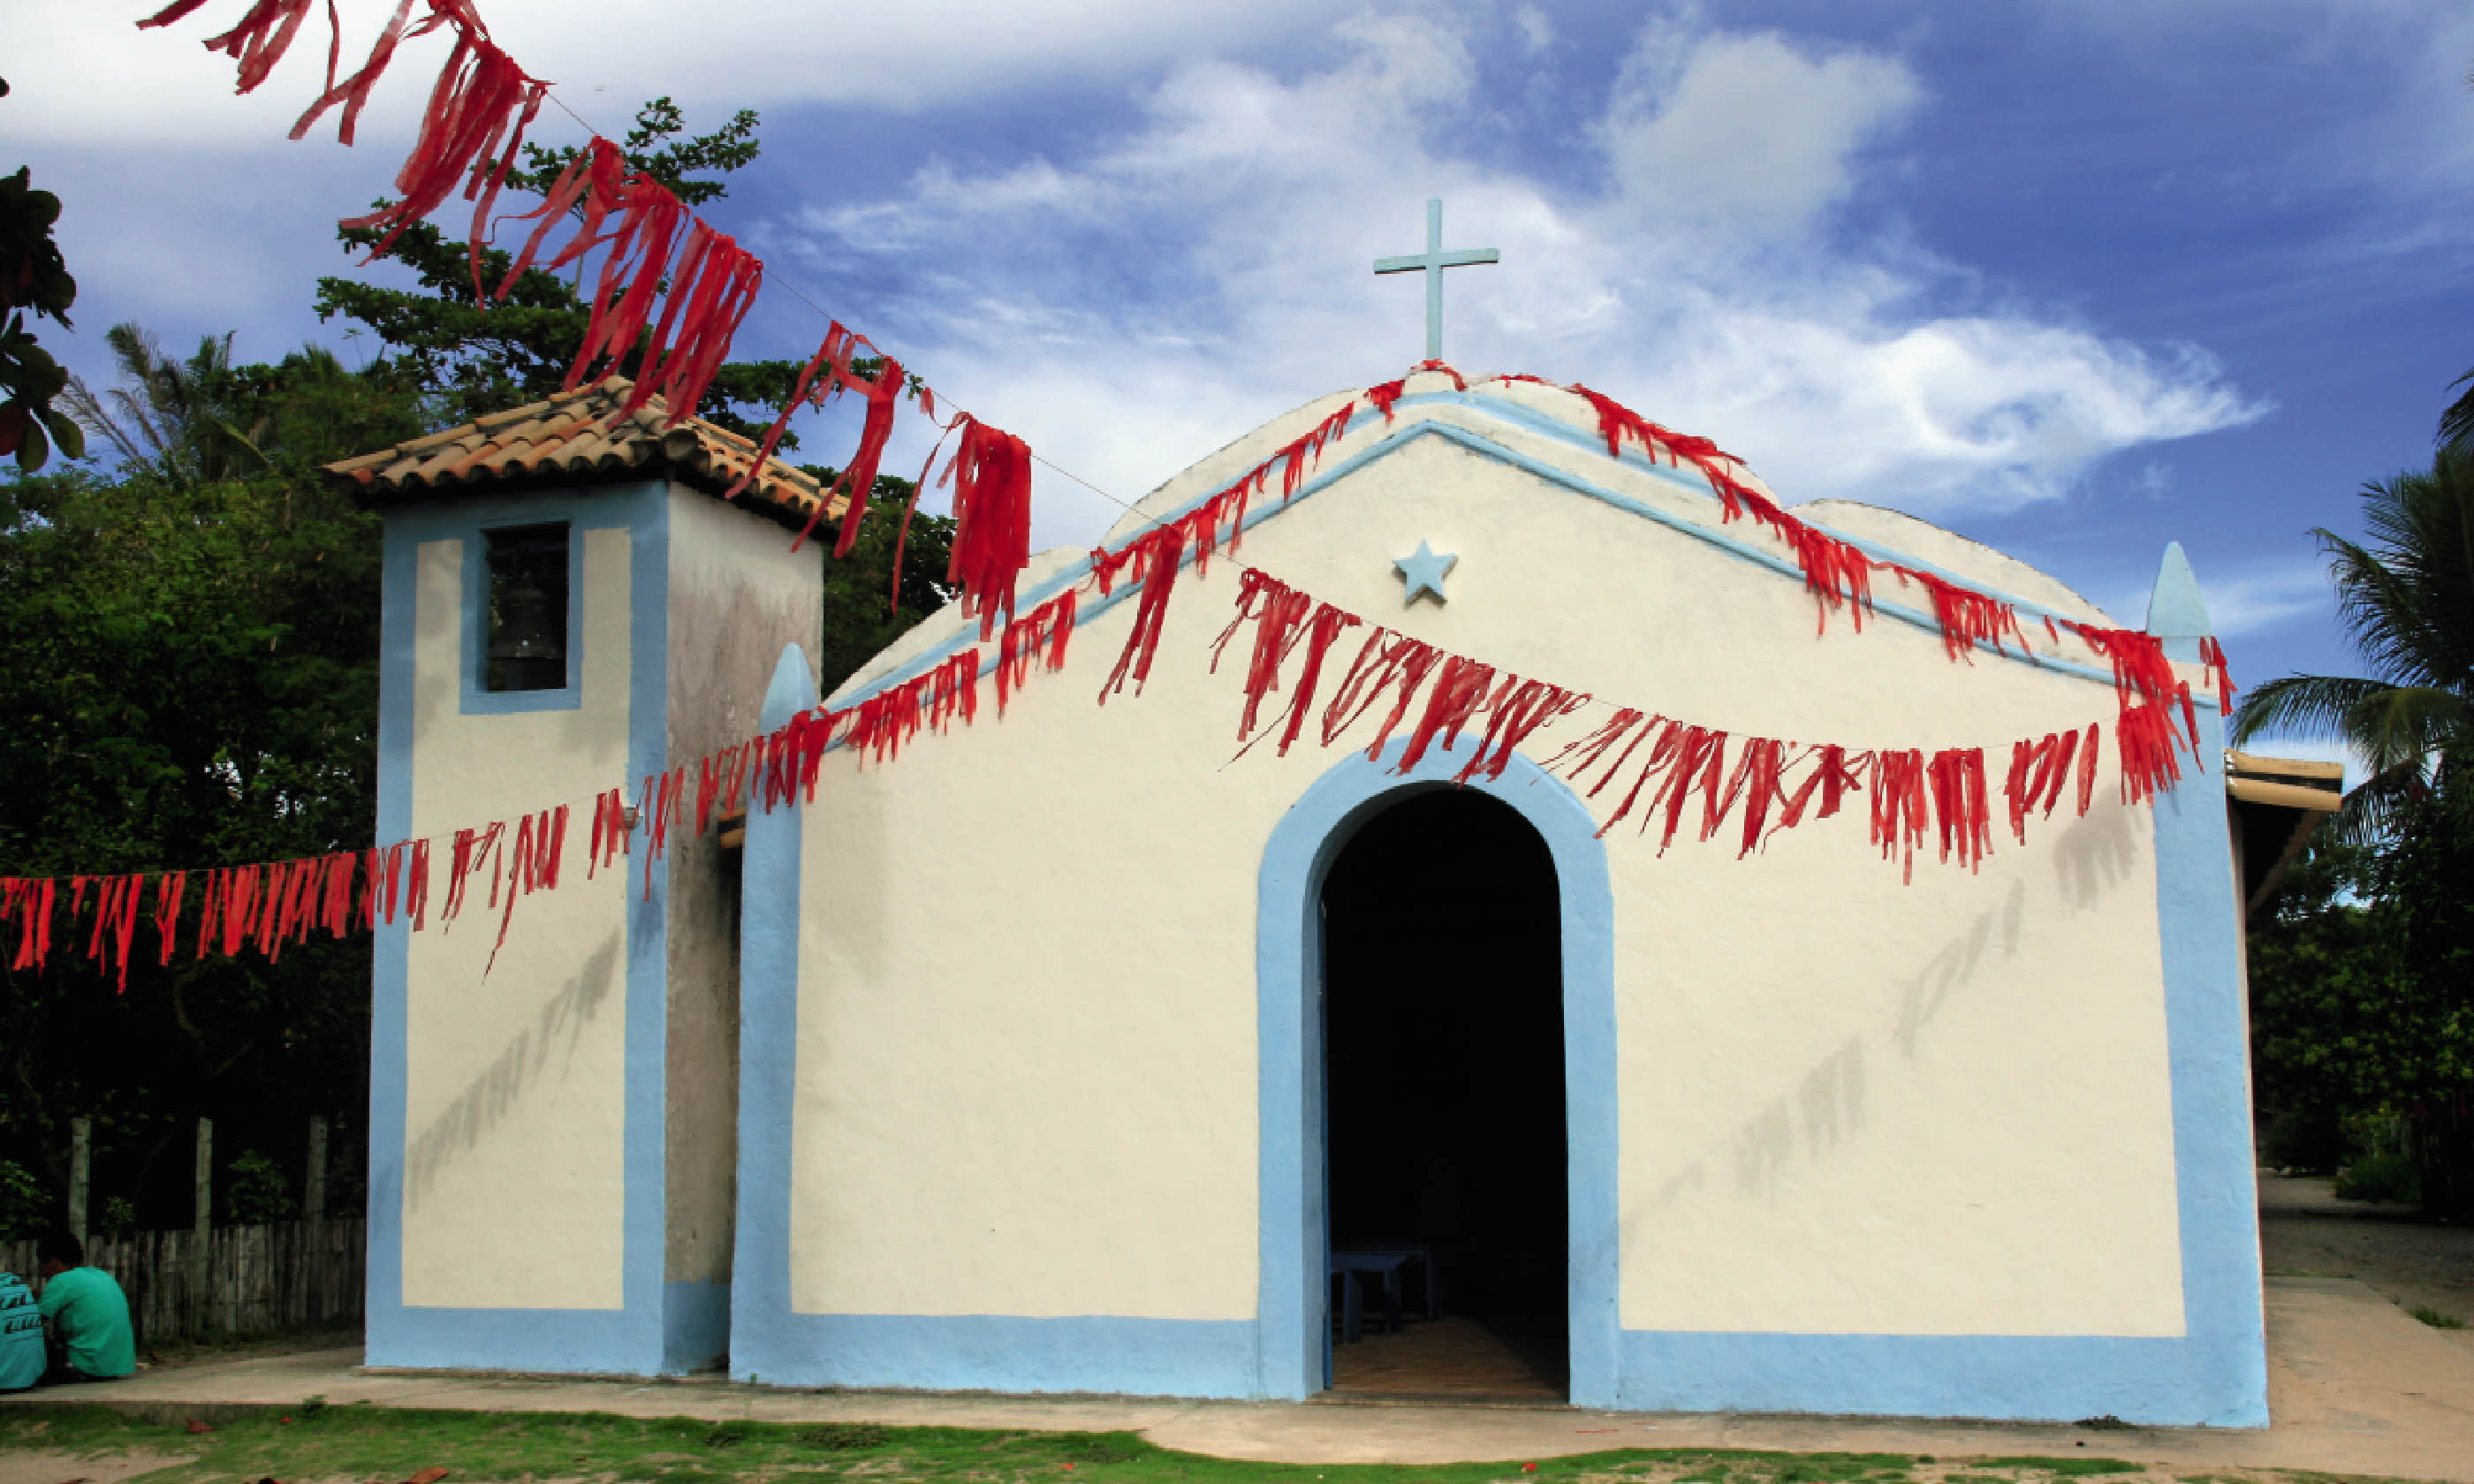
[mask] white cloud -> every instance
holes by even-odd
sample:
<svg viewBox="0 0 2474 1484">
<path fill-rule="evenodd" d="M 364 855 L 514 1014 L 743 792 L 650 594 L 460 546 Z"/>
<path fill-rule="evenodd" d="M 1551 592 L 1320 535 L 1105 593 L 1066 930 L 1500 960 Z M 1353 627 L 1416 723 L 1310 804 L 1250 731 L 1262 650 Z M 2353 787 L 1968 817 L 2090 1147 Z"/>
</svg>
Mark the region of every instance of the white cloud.
<svg viewBox="0 0 2474 1484">
<path fill-rule="evenodd" d="M 2203 602 L 2213 630 L 2219 637 L 2231 640 L 2278 629 L 2292 619 L 2308 617 L 2323 623 L 2333 609 L 2332 589 L 2324 562 L 2316 559 L 2235 565 L 2231 571 L 2198 570 Z M 2148 586 L 2113 590 L 2106 610 L 2132 623 L 2144 621 L 2147 609 Z M 2236 645 L 2235 657 L 2239 669 L 2240 652 Z"/>
<path fill-rule="evenodd" d="M 2299 616 L 2325 617 L 2334 608 L 2329 576 L 2324 564 L 2316 562 L 2242 572 L 2213 581 L 2201 580 L 2202 595 L 2212 623 L 2219 637 L 2235 637 L 2273 628 Z"/>
<path fill-rule="evenodd" d="M 1855 49 L 1816 54 L 1776 34 L 1712 35 L 1687 19 L 1652 21 L 1618 79 L 1602 130 L 1618 200 L 1644 215 L 1713 221 L 1740 229 L 1798 226 L 1845 200 L 1856 185 L 1856 156 L 1894 130 L 1924 102 L 1924 89 L 1903 61 Z"/>
<path fill-rule="evenodd" d="M 1128 79 L 1179 59 L 1202 57 L 1285 35 L 1330 9 L 1322 0 L 1046 0 L 1034 6 L 997 0 L 819 7 L 802 0 L 716 0 L 690 12 L 671 0 L 490 0 L 482 7 L 496 40 L 523 66 L 558 84 L 561 96 L 606 132 L 618 130 L 647 90 L 666 91 L 690 108 L 826 102 L 904 111 L 1069 83 Z M 322 12 L 306 24 L 284 61 L 255 94 L 234 101 L 232 62 L 200 47 L 247 10 L 240 0 L 222 0 L 169 27 L 138 33 L 133 20 L 158 8 L 152 0 L 0 6 L 0 58 L 36 60 L 12 63 L 9 127 L 15 137 L 255 147 L 280 137 L 320 85 L 328 39 Z M 441 36 L 406 43 L 373 99 L 364 133 L 408 132 L 449 47 Z M 344 5 L 346 70 L 363 55 L 390 6 Z"/>
<path fill-rule="evenodd" d="M 1532 57 L 1540 56 L 1552 47 L 1557 37 L 1552 24 L 1548 17 L 1534 5 L 1522 5 L 1514 12 L 1513 21 L 1527 54 Z"/>
<path fill-rule="evenodd" d="M 741 233 L 803 288 L 1056 462 L 1129 497 L 1259 421 L 1323 391 L 1396 375 L 1420 347 L 1416 282 L 1371 275 L 1370 259 L 1419 246 L 1425 198 L 1446 197 L 1449 246 L 1500 246 L 1503 263 L 1449 275 L 1447 350 L 1459 364 L 1587 381 L 1746 455 L 1792 500 L 1841 494 L 1919 512 L 2014 506 L 2066 492 L 2097 461 L 2256 415 L 2197 348 L 2136 344 L 2040 307 L 1999 301 L 1959 264 L 1850 225 L 1849 203 L 1875 199 L 1926 90 L 1897 56 L 1666 18 L 1646 27 L 1560 180 L 1504 158 L 1515 105 L 1472 54 L 1557 45 L 1544 14 L 1361 13 L 1322 31 L 1310 64 L 1278 70 L 1231 59 L 1329 9 L 1305 0 L 1167 7 L 1092 0 L 1037 8 L 969 4 L 837 12 L 830 26 L 788 0 L 742 0 L 714 8 L 718 44 L 679 45 L 675 7 L 492 0 L 490 16 L 511 53 L 541 61 L 588 113 L 631 106 L 651 75 L 691 108 L 858 98 L 892 109 L 1032 88 L 1145 78 L 1133 123 L 1105 133 L 965 132 L 974 163 L 932 159 L 903 187 L 871 200 L 815 200 Z M 224 328 L 301 299 L 303 271 L 343 267 L 327 242 L 332 215 L 384 188 L 439 53 L 409 50 L 378 93 L 357 152 L 280 142 L 324 57 L 312 44 L 251 99 L 230 98 L 230 62 L 197 48 L 222 12 L 141 36 L 112 7 L 0 6 L 0 55 L 44 57 L 0 108 L 46 179 L 64 170 L 91 175 L 62 227 L 99 315 L 174 322 L 184 303 Z M 1043 484 L 1042 539 L 1093 538 L 1114 509 L 1053 478 Z M 797 355 L 821 327 L 768 297 L 741 353 Z M 257 219 L 159 244 L 159 221 L 217 216 Z M 1568 84 L 1528 62 L 1512 89 Z"/>
<path fill-rule="evenodd" d="M 934 369 L 945 390 L 1095 481 L 1130 497 L 1260 420 L 1324 391 L 1394 376 L 1419 350 L 1419 300 L 1410 280 L 1371 276 L 1371 258 L 1415 248 L 1427 196 L 1447 198 L 1447 247 L 1500 246 L 1503 263 L 1448 275 L 1446 352 L 1460 366 L 1584 380 L 1745 455 L 1792 500 L 1838 494 L 1919 512 L 2012 507 L 2067 492 L 2098 460 L 2256 417 L 2205 352 L 2188 346 L 2146 346 L 1991 296 L 1961 267 L 1901 241 L 1856 234 L 1835 208 L 1864 189 L 1872 153 L 1920 103 L 1923 91 L 1896 58 L 1659 23 L 1606 104 L 1596 185 L 1566 186 L 1476 158 L 1467 139 L 1490 116 L 1465 32 L 1448 20 L 1394 16 L 1344 23 L 1328 64 L 1289 77 L 1220 60 L 1177 65 L 1143 99 L 1140 124 L 1071 159 L 1055 149 L 976 176 L 937 162 L 884 200 L 813 204 L 768 243 Z M 1042 539 L 1088 539 L 1106 507 L 1053 483 Z M 1669 187 L 1725 205 L 1690 216 L 1657 207 Z M 1729 173 L 1766 179 L 1720 187 Z"/>
</svg>

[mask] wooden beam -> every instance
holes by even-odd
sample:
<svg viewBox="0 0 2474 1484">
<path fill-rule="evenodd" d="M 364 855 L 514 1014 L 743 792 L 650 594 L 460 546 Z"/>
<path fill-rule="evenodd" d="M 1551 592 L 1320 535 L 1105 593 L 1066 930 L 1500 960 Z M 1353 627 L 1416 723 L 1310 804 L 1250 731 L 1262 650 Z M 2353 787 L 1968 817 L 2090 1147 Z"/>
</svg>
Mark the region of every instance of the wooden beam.
<svg viewBox="0 0 2474 1484">
<path fill-rule="evenodd" d="M 2227 795 L 2240 802 L 2303 810 L 2324 814 L 2336 812 L 2342 804 L 2343 795 L 2317 788 L 2234 775 L 2227 779 Z"/>
</svg>

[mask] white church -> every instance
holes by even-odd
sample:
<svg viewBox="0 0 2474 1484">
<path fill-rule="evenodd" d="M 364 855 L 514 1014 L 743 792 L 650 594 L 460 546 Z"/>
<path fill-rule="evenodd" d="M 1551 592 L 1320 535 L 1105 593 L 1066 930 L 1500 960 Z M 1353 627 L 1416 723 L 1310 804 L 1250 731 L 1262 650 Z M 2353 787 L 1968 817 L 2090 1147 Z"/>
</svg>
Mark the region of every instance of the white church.
<svg viewBox="0 0 2474 1484">
<path fill-rule="evenodd" d="M 1760 850 L 1639 836 L 1546 763 L 1571 729 L 1528 738 L 1500 777 L 1455 784 L 1470 735 L 1399 771 L 1400 740 L 1236 752 L 1237 682 L 1209 664 L 1240 575 L 1229 560 L 1183 572 L 1148 684 L 1094 701 L 1138 607 L 1130 586 L 1085 593 L 1066 665 L 885 763 L 828 753 L 813 799 L 631 856 L 523 901 L 493 969 L 494 920 L 378 933 L 372 1081 L 368 1363 L 650 1376 L 711 1369 L 780 1385 L 1303 1400 L 1416 1347 L 1489 1359 L 1579 1406 L 2259 1425 L 2268 1420 L 2246 1054 L 2243 913 L 2309 808 L 2247 806 L 2226 778 L 2197 586 L 2172 551 L 2145 617 L 2196 694 L 2203 766 L 2152 804 L 2122 802 L 2109 767 L 2083 817 L 2064 809 L 1971 870 L 1919 860 L 1910 882 L 1864 843 L 1861 813 L 1776 834 Z M 1294 492 L 1248 512 L 1243 562 L 1408 635 L 1565 686 L 1762 736 L 1945 748 L 2114 724 L 2116 690 L 2101 658 L 2042 641 L 2041 618 L 2116 622 L 2046 573 L 1915 518 L 1834 500 L 1794 514 L 1874 555 L 2008 600 L 2040 642 L 1954 659 L 1918 599 L 1888 588 L 1861 631 L 1816 616 L 1796 563 L 1686 468 L 1610 449 L 1589 403 L 1556 386 L 1418 372 L 1384 410 L 1361 403 Z M 445 831 L 655 775 L 813 707 L 821 555 L 790 544 L 824 491 L 779 464 L 729 500 L 751 446 L 693 419 L 665 430 L 659 402 L 614 427 L 608 384 L 336 466 L 387 517 L 379 840 Z M 1108 542 L 1188 510 L 1358 396 L 1310 401 L 1196 464 L 1145 497 Z M 984 643 L 953 607 L 910 632 L 827 699 L 842 708 Z M 1023 575 L 1022 610 L 1085 580 L 1088 553 L 1051 551 Z"/>
</svg>

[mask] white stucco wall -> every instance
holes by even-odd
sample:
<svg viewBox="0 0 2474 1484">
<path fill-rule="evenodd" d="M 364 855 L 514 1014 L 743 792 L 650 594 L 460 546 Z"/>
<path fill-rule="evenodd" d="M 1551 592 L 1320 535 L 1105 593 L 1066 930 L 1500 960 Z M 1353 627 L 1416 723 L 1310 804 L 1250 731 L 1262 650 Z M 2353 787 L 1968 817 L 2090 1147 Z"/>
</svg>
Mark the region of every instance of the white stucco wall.
<svg viewBox="0 0 2474 1484">
<path fill-rule="evenodd" d="M 1918 747 L 1986 746 L 1997 848 L 1981 874 L 1920 859 L 1911 887 L 1866 847 L 1861 804 L 1738 862 L 1727 838 L 1660 852 L 1627 825 L 1607 840 L 1615 913 L 1623 1327 L 1653 1329 L 1910 1334 L 2179 1334 L 2183 1318 L 2153 861 L 2147 813 L 2116 804 L 2111 686 L 1987 658 L 1953 665 L 1935 634 L 1883 619 L 1819 637 L 1802 583 L 1437 439 L 1420 440 L 1249 533 L 1242 559 L 1323 598 L 1467 656 L 1744 735 Z M 833 755 L 805 828 L 790 1247 L 791 1306 L 804 1313 L 1253 1318 L 1257 1281 L 1256 891 L 1264 843 L 1286 807 L 1343 754 L 1314 747 L 1230 763 L 1241 693 L 1230 664 L 1207 676 L 1207 645 L 1229 618 L 1236 571 L 1181 576 L 1149 693 L 1092 704 L 1133 612 L 1126 603 L 1076 633 L 1068 670 L 1033 678 L 1005 720 L 917 742 L 885 769 Z M 1998 820 L 2008 741 L 2099 720 L 2109 740 L 2093 813 L 2040 825 L 2022 850 Z M 1715 503 L 1589 450 L 1462 408 L 1401 409 L 1467 425 L 1523 453 L 1714 526 Z M 1163 511 L 1223 483 L 1329 410 L 1318 402 L 1205 461 L 1145 503 Z M 1391 561 L 1425 540 L 1458 556 L 1448 607 L 1404 608 Z M 1595 434 L 1576 400 L 1522 387 L 1513 396 Z M 1541 761 L 1580 732 L 1569 721 L 1532 740 Z M 1325 468 L 1387 432 L 1379 423 L 1325 454 Z M 1958 541 L 1929 560 L 1963 564 Z"/>
<path fill-rule="evenodd" d="M 449 931 L 439 921 L 450 856 L 436 846 L 428 929 L 409 935 L 402 1299 L 405 1304 L 510 1309 L 621 1307 L 625 973 L 624 869 L 585 880 L 592 788 L 625 775 L 629 703 L 630 536 L 624 528 L 583 531 L 581 706 L 503 714 L 461 713 L 465 552 L 462 540 L 426 541 L 418 548 L 411 833 L 437 836 L 518 815 L 555 801 L 574 802 L 559 890 L 522 898 L 495 969 L 483 973 L 498 926 L 485 872 L 471 884 L 466 910 Z"/>
</svg>

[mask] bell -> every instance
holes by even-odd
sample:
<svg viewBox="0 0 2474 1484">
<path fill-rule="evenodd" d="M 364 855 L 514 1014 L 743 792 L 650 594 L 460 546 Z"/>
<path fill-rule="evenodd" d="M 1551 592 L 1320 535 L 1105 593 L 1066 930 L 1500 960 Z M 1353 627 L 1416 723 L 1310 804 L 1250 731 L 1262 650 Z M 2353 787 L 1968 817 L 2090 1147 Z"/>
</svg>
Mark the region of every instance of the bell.
<svg viewBox="0 0 2474 1484">
<path fill-rule="evenodd" d="M 550 595 L 529 575 L 520 575 L 510 582 L 497 597 L 495 631 L 487 652 L 494 690 L 561 689 L 567 683 L 564 646 L 564 614 L 554 609 Z"/>
</svg>

